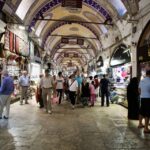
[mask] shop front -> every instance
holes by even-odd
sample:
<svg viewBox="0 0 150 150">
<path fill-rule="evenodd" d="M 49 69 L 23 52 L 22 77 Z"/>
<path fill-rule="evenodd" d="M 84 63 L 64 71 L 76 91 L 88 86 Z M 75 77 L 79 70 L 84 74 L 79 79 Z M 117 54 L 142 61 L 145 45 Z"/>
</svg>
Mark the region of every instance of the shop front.
<svg viewBox="0 0 150 150">
<path fill-rule="evenodd" d="M 146 26 L 142 33 L 138 43 L 137 50 L 137 76 L 140 78 L 138 79 L 142 79 L 144 78 L 146 74 L 146 70 L 150 70 L 150 21 L 149 21 Z"/>
<path fill-rule="evenodd" d="M 27 69 L 28 58 L 29 54 L 29 46 L 28 41 L 26 41 L 22 38 L 15 34 L 16 31 L 13 32 L 8 29 L 7 28 L 5 32 L 4 43 L 4 53 L 6 64 L 6 68 L 11 76 L 14 78 L 15 89 L 12 98 L 14 100 L 20 96 L 19 93 L 20 93 L 18 87 L 18 81 L 19 77 L 21 74 L 21 70 L 23 70 Z"/>
<path fill-rule="evenodd" d="M 118 46 L 113 53 L 110 61 L 111 73 L 113 86 L 116 87 L 116 90 L 119 97 L 118 102 L 122 104 L 123 105 L 127 106 L 126 91 L 126 89 L 131 77 L 132 77 L 131 57 L 130 53 L 130 49 L 125 46 L 127 45 L 122 44 Z"/>
</svg>

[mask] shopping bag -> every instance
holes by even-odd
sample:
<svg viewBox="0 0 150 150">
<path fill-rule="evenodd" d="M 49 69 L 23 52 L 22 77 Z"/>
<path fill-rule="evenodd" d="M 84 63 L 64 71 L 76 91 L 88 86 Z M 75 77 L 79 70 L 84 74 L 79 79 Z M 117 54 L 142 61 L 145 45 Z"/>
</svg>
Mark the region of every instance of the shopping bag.
<svg viewBox="0 0 150 150">
<path fill-rule="evenodd" d="M 53 97 L 52 100 L 52 104 L 57 104 L 59 102 L 59 98 L 57 97 Z"/>
</svg>

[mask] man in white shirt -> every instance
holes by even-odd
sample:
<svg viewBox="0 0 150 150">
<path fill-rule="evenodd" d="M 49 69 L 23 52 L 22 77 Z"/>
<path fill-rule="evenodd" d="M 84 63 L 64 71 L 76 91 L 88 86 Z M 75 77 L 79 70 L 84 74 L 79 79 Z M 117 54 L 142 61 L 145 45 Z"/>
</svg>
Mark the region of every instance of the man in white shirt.
<svg viewBox="0 0 150 150">
<path fill-rule="evenodd" d="M 75 106 L 76 93 L 77 95 L 78 88 L 78 84 L 77 80 L 75 80 L 74 76 L 72 79 L 72 83 L 70 84 L 69 91 L 69 95 L 71 102 L 73 110 Z"/>
<path fill-rule="evenodd" d="M 59 104 L 61 104 L 62 95 L 64 86 L 64 78 L 62 76 L 62 72 L 60 72 L 59 71 L 58 76 L 56 80 L 56 84 L 57 96 L 59 96 Z"/>
<path fill-rule="evenodd" d="M 23 71 L 23 73 L 21 77 L 19 79 L 19 84 L 21 88 L 21 92 L 20 103 L 22 106 L 23 102 L 23 97 L 25 100 L 25 104 L 28 104 L 27 98 L 28 92 L 27 94 L 28 90 L 28 89 L 30 85 L 30 80 L 28 74 L 27 76 L 27 71 Z"/>
<path fill-rule="evenodd" d="M 42 87 L 42 96 L 44 104 L 44 107 L 47 113 L 51 114 L 52 113 L 51 100 L 52 86 L 53 82 L 52 84 L 52 79 L 50 75 L 49 74 L 49 70 L 45 70 L 45 76 L 41 79 L 40 84 L 41 89 Z"/>
</svg>

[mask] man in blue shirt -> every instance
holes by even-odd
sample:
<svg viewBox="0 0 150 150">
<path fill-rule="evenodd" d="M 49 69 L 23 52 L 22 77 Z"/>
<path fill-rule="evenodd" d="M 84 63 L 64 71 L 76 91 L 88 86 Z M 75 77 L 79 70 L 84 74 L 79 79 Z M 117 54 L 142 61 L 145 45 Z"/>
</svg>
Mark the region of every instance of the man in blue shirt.
<svg viewBox="0 0 150 150">
<path fill-rule="evenodd" d="M 77 102 L 75 103 L 79 103 L 80 99 L 81 90 L 82 80 L 82 76 L 81 78 L 80 74 L 78 70 L 77 75 L 75 79 L 78 83 L 78 87 L 77 98 Z"/>
<path fill-rule="evenodd" d="M 2 73 L 4 77 L 3 78 L 2 83 L 0 89 L 0 119 L 2 119 L 2 115 L 4 107 L 6 107 L 6 112 L 4 116 L 4 119 L 8 119 L 9 115 L 10 106 L 10 102 L 11 98 L 10 100 L 11 94 L 12 94 L 14 90 L 14 86 L 13 79 L 9 76 L 7 71 L 3 71 Z"/>
<path fill-rule="evenodd" d="M 141 114 L 140 118 L 140 120 L 142 115 L 145 119 L 144 133 L 150 133 L 150 129 L 148 129 L 149 120 L 150 116 L 150 70 L 149 70 L 147 71 L 146 72 L 146 77 L 142 80 L 140 81 L 139 88 L 141 101 L 140 116 Z"/>
</svg>

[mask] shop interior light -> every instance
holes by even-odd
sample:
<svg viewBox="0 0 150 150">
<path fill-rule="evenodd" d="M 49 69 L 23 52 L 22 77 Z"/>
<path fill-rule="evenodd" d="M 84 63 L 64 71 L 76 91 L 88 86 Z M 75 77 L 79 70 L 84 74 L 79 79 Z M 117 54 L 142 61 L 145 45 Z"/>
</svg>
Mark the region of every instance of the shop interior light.
<svg viewBox="0 0 150 150">
<path fill-rule="evenodd" d="M 24 30 L 25 30 L 25 26 L 19 25 L 19 29 Z"/>
<path fill-rule="evenodd" d="M 126 49 L 123 53 L 128 53 L 126 52 L 130 51 L 130 49 Z"/>
<path fill-rule="evenodd" d="M 33 27 L 31 27 L 32 31 L 36 32 L 35 31 L 35 28 Z"/>
</svg>

